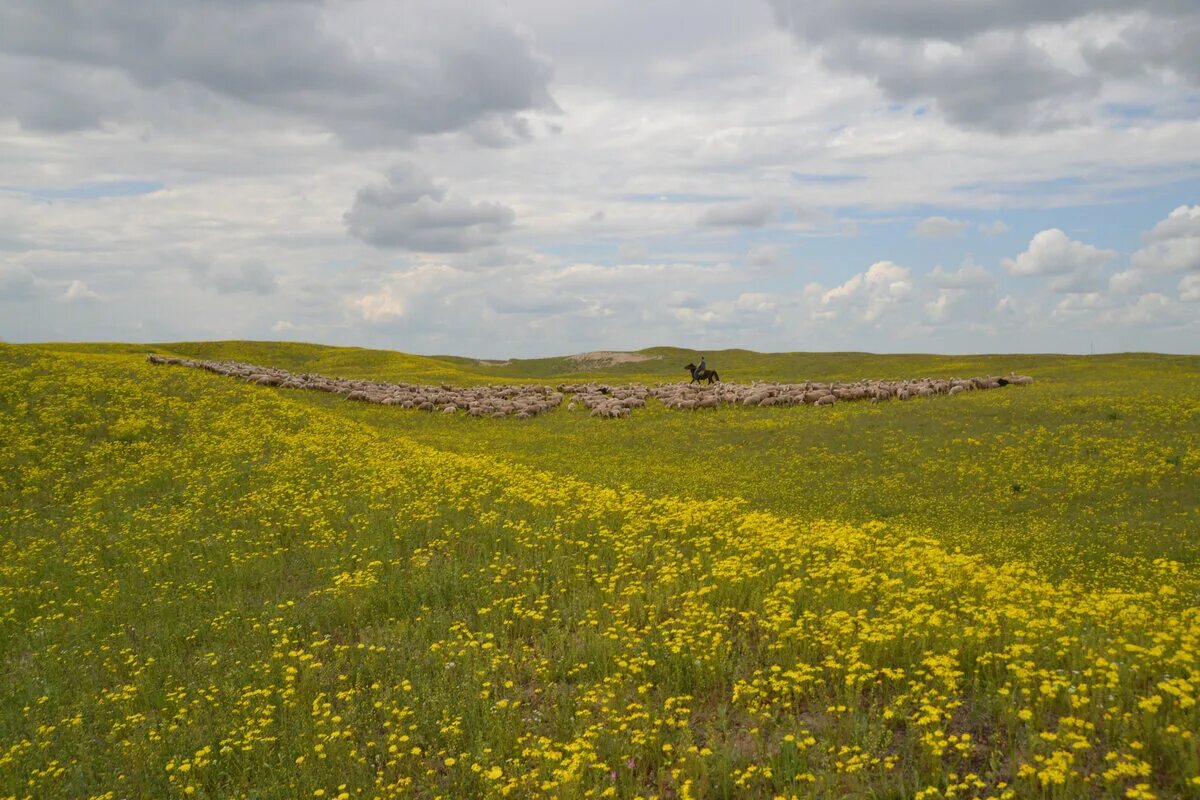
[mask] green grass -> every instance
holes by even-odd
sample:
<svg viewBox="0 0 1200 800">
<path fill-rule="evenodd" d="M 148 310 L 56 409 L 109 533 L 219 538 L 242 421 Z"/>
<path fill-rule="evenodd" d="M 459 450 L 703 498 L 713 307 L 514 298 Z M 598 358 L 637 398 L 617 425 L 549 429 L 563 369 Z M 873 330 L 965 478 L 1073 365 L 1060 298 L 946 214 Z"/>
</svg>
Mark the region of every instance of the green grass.
<svg viewBox="0 0 1200 800">
<path fill-rule="evenodd" d="M 735 378 L 788 381 L 1023 373 L 1037 377 L 1034 386 L 884 405 L 846 404 L 834 408 L 727 408 L 705 413 L 670 412 L 656 403 L 612 425 L 563 410 L 525 423 L 408 413 L 398 409 L 342 402 L 339 397 L 313 393 L 288 393 L 299 402 L 330 408 L 383 430 L 449 451 L 492 454 L 595 482 L 693 498 L 742 497 L 753 506 L 787 515 L 860 521 L 889 520 L 926 531 L 948 544 L 1002 563 L 1014 559 L 1034 564 L 1051 576 L 1114 584 L 1136 581 L 1146 559 L 1166 557 L 1194 567 L 1200 554 L 1200 489 L 1195 482 L 1200 456 L 1200 358 L 1143 354 L 1107 356 L 946 356 L 842 354 L 764 354 L 726 350 L 710 355 L 711 363 Z M 396 359 L 383 374 L 394 380 L 408 357 L 397 354 L 290 345 L 272 359 L 272 346 L 163 346 L 196 357 L 235 357 L 282 366 L 323 363 L 328 373 L 371 378 L 374 364 Z M 612 381 L 673 379 L 672 367 L 689 353 L 654 347 L 662 359 L 583 373 L 553 372 L 571 365 L 564 358 L 513 363 L 507 380 L 552 375 L 550 382 L 588 378 Z M 300 362 L 292 352 L 312 353 Z"/>
<path fill-rule="evenodd" d="M 1186 796 L 1200 785 L 1197 527 L 1200 515 L 1200 359 L 1139 354 L 1101 357 L 707 353 L 726 379 L 818 379 L 1029 372 L 1035 385 L 900 403 L 674 412 L 653 403 L 627 419 L 603 421 L 562 409 L 528 421 L 475 419 L 345 402 L 336 396 L 256 386 L 196 370 L 146 364 L 146 351 L 242 360 L 328 374 L 419 381 L 672 379 L 691 353 L 655 348 L 665 358 L 578 374 L 565 358 L 486 367 L 469 360 L 308 345 L 225 342 L 215 344 L 0 346 L 0 672 L 0 797 L 461 797 L 488 796 L 831 797 L 1062 797 Z"/>
</svg>

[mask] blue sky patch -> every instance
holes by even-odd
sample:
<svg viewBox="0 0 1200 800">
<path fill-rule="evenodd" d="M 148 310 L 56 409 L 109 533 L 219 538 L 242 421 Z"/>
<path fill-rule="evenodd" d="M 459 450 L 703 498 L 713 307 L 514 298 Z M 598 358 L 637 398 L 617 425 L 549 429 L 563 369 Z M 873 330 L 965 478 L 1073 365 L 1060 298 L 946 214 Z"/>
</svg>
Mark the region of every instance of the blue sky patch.
<svg viewBox="0 0 1200 800">
<path fill-rule="evenodd" d="M 791 176 L 793 180 L 799 183 L 832 184 L 844 184 L 864 180 L 865 176 L 860 174 L 844 173 L 814 173 L 792 172 Z"/>
<path fill-rule="evenodd" d="M 128 197 L 149 194 L 159 191 L 166 186 L 161 182 L 132 180 L 86 183 L 64 189 L 7 187 L 3 190 L 19 193 L 41 200 L 91 200 L 116 197 Z"/>
</svg>

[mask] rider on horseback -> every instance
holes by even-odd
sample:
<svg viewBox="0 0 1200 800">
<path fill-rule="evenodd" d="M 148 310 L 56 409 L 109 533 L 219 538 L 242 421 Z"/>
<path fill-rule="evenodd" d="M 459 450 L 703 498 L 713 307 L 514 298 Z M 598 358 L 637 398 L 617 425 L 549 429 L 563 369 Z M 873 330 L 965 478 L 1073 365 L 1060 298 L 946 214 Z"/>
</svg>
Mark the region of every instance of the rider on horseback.
<svg viewBox="0 0 1200 800">
<path fill-rule="evenodd" d="M 700 362 L 697 368 L 697 374 L 703 375 L 707 372 L 705 356 L 701 354 Z"/>
</svg>

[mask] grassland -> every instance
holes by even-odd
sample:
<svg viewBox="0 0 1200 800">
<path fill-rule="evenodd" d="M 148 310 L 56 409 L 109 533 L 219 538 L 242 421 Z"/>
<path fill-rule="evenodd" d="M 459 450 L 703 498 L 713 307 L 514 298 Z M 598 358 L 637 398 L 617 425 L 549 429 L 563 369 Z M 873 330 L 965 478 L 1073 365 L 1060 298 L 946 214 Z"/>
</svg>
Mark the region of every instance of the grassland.
<svg viewBox="0 0 1200 800">
<path fill-rule="evenodd" d="M 1039 378 L 1035 386 L 905 403 L 676 413 L 652 405 L 626 420 L 600 421 L 563 410 L 532 420 L 478 420 L 346 403 L 335 397 L 253 386 L 200 372 L 145 364 L 146 346 L 0 347 L 0 670 L 0 797 L 776 797 L 1182 797 L 1200 793 L 1200 606 L 1200 359 L 1142 355 L 1084 358 L 708 353 L 726 380 L 891 377 L 1021 371 Z M 656 359 L 585 373 L 566 358 L 504 364 L 300 345 L 225 342 L 158 346 L 156 352 L 250 361 L 344 376 L 443 382 L 675 379 L 690 353 L 657 348 Z"/>
</svg>

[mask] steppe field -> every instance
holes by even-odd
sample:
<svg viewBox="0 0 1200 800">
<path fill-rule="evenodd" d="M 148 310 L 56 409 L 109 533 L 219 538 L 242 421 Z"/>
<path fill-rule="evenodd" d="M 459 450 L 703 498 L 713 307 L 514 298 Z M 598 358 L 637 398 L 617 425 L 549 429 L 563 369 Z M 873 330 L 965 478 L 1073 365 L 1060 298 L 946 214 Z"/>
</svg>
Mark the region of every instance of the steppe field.
<svg viewBox="0 0 1200 800">
<path fill-rule="evenodd" d="M 694 352 L 655 347 L 637 361 L 550 359 L 491 363 L 299 344 L 219 343 L 0 347 L 0 798 L 732 798 L 1200 798 L 1200 358 L 1153 355 L 956 357 L 708 352 L 725 383 L 1030 374 L 1033 384 L 904 401 L 672 411 L 653 399 L 626 419 L 599 419 L 564 405 L 528 420 L 479 418 L 346 401 L 340 394 L 262 386 L 196 369 L 148 363 L 147 355 L 234 360 L 324 375 L 444 385 L 677 382 Z"/>
</svg>

